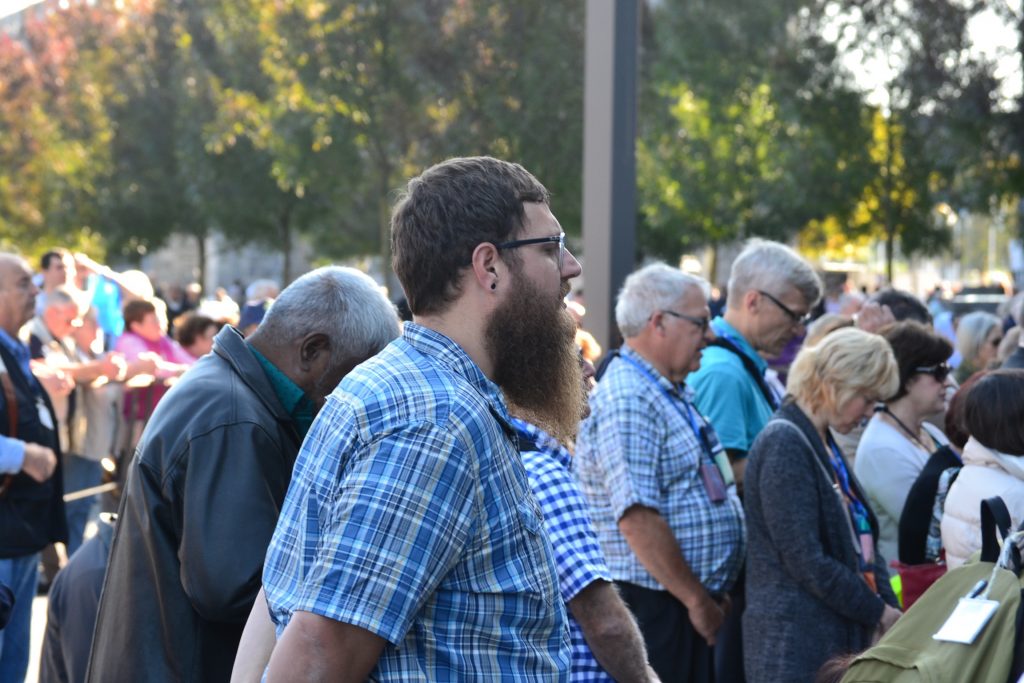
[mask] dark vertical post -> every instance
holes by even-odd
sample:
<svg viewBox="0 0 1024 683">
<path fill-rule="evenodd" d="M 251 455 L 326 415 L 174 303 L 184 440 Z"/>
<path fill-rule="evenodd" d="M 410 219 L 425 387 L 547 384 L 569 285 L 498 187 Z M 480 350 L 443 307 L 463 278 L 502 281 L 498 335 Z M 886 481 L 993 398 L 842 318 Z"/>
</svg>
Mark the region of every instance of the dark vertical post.
<svg viewBox="0 0 1024 683">
<path fill-rule="evenodd" d="M 585 269 L 586 326 L 606 350 L 619 343 L 613 312 L 615 295 L 634 265 L 636 208 L 636 173 L 635 150 L 640 0 L 588 0 L 586 18 L 585 59 L 583 229 Z"/>
</svg>

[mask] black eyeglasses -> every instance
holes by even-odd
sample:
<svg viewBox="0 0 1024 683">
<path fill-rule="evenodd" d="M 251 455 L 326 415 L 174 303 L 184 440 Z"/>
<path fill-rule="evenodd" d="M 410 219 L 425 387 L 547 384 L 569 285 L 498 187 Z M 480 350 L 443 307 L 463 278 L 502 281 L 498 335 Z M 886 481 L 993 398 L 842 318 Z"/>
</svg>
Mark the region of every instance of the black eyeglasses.
<svg viewBox="0 0 1024 683">
<path fill-rule="evenodd" d="M 923 367 L 918 367 L 914 368 L 914 373 L 931 375 L 937 382 L 943 382 L 951 372 L 951 368 L 946 362 L 938 365 Z"/>
<path fill-rule="evenodd" d="M 663 313 L 690 322 L 699 328 L 702 332 L 706 332 L 710 323 L 710 319 L 707 317 L 696 317 L 666 309 L 661 311 Z"/>
<path fill-rule="evenodd" d="M 758 293 L 766 297 L 782 310 L 790 319 L 794 325 L 806 326 L 811 320 L 811 314 L 807 313 L 803 315 L 798 314 L 777 298 L 767 292 L 757 289 Z"/>
<path fill-rule="evenodd" d="M 561 272 L 564 261 L 564 255 L 566 251 L 565 244 L 565 232 L 547 237 L 534 238 L 510 241 L 494 245 L 498 250 L 513 249 L 524 246 L 536 244 L 557 243 L 559 248 L 557 262 L 559 272 Z"/>
</svg>

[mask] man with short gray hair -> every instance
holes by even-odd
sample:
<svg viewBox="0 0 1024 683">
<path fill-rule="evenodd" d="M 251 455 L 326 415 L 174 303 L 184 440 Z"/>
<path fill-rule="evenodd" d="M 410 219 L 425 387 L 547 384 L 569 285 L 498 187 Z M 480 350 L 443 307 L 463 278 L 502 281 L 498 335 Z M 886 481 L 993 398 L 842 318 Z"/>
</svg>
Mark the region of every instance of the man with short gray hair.
<svg viewBox="0 0 1024 683">
<path fill-rule="evenodd" d="M 713 681 L 713 645 L 729 608 L 728 591 L 733 587 L 742 566 L 745 542 L 743 514 L 726 458 L 710 423 L 697 411 L 685 378 L 699 367 L 708 336 L 707 282 L 664 264 L 649 265 L 626 278 L 616 304 L 616 318 L 626 343 L 609 363 L 590 399 L 591 415 L 581 424 L 574 465 L 611 575 L 640 625 L 651 665 L 662 681 Z"/>
<path fill-rule="evenodd" d="M 749 241 L 732 265 L 725 313 L 710 323 L 716 339 L 706 352 L 701 368 L 691 378 L 697 405 L 713 424 L 731 463 L 741 497 L 746 456 L 755 438 L 779 406 L 783 396 L 766 378 L 767 358 L 777 357 L 793 338 L 804 333 L 812 309 L 822 297 L 823 283 L 811 266 L 791 248 L 776 242 L 754 239 Z M 736 609 L 723 630 L 722 642 L 717 653 L 717 675 L 720 680 L 743 682 L 740 622 L 744 601 L 741 584 L 732 597 Z"/>
<path fill-rule="evenodd" d="M 822 284 L 818 275 L 806 261 L 790 248 L 777 242 L 755 239 L 749 241 L 732 265 L 725 313 L 710 323 L 717 340 L 707 349 L 701 367 L 691 378 L 697 405 L 711 420 L 732 463 L 741 493 L 746 452 L 779 404 L 781 397 L 763 378 L 767 365 L 765 358 L 776 357 L 797 334 L 804 334 L 810 311 L 821 298 Z"/>
<path fill-rule="evenodd" d="M 242 629 L 258 591 L 265 553 L 290 481 L 293 464 L 305 434 L 328 395 L 347 372 L 383 348 L 399 334 L 396 311 L 373 280 L 357 270 L 331 266 L 306 273 L 283 291 L 254 333 L 244 341 L 236 329 L 226 327 L 216 336 L 213 352 L 200 359 L 161 401 L 144 431 L 129 472 L 101 600 L 87 679 L 94 681 L 165 680 L 228 681 Z"/>
</svg>

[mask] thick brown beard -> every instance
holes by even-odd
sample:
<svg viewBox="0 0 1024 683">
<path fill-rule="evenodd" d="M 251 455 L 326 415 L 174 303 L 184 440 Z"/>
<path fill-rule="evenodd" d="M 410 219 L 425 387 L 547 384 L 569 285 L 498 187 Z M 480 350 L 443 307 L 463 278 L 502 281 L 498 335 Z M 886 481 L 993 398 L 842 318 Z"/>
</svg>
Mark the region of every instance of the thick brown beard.
<svg viewBox="0 0 1024 683">
<path fill-rule="evenodd" d="M 517 275 L 513 284 L 515 291 L 491 317 L 486 326 L 485 336 L 494 364 L 494 379 L 504 392 L 514 414 L 542 428 L 561 443 L 569 443 L 575 435 L 586 403 L 586 396 L 582 389 L 582 372 L 574 340 L 576 324 L 559 299 L 552 301 L 524 277 Z"/>
</svg>

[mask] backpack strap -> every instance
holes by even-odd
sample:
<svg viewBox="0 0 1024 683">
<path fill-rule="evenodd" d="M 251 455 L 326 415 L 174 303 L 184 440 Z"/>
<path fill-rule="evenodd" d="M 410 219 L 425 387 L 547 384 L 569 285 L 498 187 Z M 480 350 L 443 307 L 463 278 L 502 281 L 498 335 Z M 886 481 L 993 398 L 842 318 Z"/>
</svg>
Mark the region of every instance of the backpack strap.
<svg viewBox="0 0 1024 683">
<path fill-rule="evenodd" d="M 737 346 L 729 340 L 722 337 L 718 337 L 707 345 L 711 346 L 715 346 L 729 351 L 737 356 L 750 376 L 754 379 L 764 397 L 773 411 L 779 408 L 779 402 L 775 394 L 768 385 L 761 372 L 753 360 Z"/>
<path fill-rule="evenodd" d="M 1004 539 L 1009 535 L 1011 526 L 1011 517 L 1004 501 L 998 496 L 982 500 L 980 511 L 982 539 L 982 548 L 980 560 L 984 562 L 997 562 L 1000 554 L 1000 538 Z"/>
</svg>

